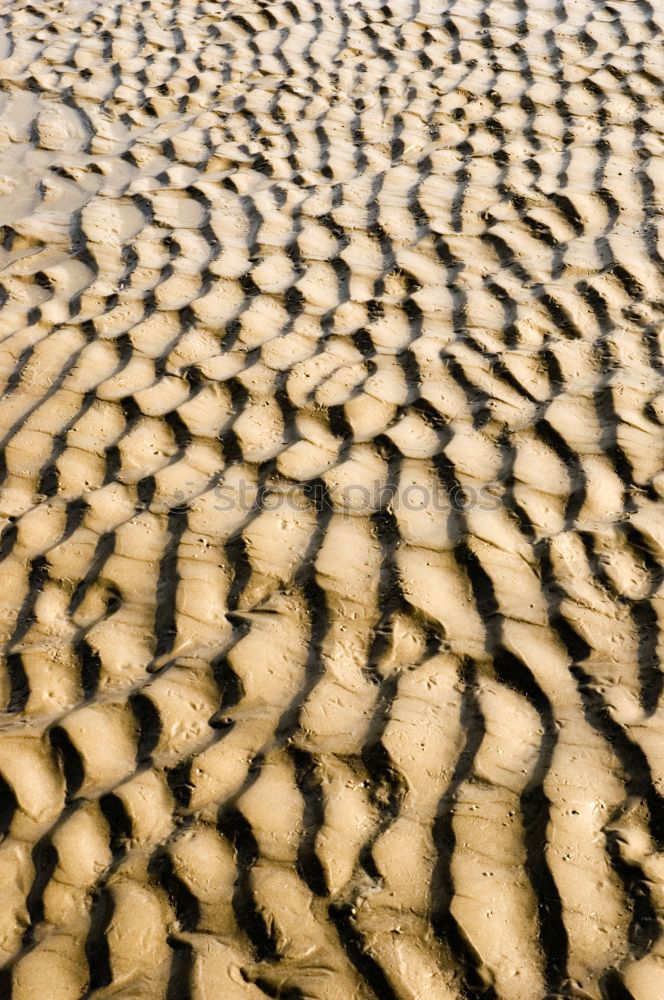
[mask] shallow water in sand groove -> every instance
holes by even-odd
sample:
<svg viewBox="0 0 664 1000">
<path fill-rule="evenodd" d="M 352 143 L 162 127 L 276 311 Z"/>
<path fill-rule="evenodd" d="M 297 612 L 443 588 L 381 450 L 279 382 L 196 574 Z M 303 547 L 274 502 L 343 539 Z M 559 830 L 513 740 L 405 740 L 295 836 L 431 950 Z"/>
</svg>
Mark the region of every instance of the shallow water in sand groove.
<svg viewBox="0 0 664 1000">
<path fill-rule="evenodd" d="M 657 1000 L 664 997 L 664 726 L 660 621 L 664 615 L 664 397 L 662 257 L 664 10 L 659 0 L 40 0 L 0 0 L 0 641 L 0 1000 L 306 1000 Z"/>
</svg>

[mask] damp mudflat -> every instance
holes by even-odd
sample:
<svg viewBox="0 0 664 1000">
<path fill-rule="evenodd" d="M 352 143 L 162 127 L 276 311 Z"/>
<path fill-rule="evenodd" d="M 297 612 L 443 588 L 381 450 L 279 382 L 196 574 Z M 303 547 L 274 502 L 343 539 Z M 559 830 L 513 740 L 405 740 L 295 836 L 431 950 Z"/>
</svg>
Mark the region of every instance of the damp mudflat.
<svg viewBox="0 0 664 1000">
<path fill-rule="evenodd" d="M 0 0 L 0 642 L 0 1000 L 620 1000 L 664 998 L 664 762 L 661 642 L 664 566 L 663 158 L 664 9 L 656 0 L 361 0 Z"/>
</svg>

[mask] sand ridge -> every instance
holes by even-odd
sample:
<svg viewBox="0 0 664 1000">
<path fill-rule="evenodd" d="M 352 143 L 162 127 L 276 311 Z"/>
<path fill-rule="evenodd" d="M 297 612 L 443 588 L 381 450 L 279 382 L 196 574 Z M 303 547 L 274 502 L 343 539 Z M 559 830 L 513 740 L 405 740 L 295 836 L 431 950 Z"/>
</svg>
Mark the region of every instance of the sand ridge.
<svg viewBox="0 0 664 1000">
<path fill-rule="evenodd" d="M 0 673 L 0 997 L 5 1000 L 292 998 L 408 1000 L 653 1000 L 664 993 L 661 619 L 664 529 L 661 195 L 662 17 L 652 2 L 483 0 L 275 0 L 18 0 L 0 5 L 0 477 L 3 669 Z"/>
</svg>

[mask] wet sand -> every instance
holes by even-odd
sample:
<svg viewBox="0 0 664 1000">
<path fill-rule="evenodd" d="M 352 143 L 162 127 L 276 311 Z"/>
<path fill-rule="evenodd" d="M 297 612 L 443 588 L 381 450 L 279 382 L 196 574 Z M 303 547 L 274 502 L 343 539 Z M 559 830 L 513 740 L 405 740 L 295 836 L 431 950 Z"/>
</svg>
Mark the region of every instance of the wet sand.
<svg viewBox="0 0 664 1000">
<path fill-rule="evenodd" d="M 654 1 L 362 0 L 14 0 L 0 4 L 0 550 L 2 565 L 0 708 L 0 1000 L 262 1000 L 656 1000 L 664 995 L 664 760 L 660 621 L 664 613 L 664 399 L 662 251 L 662 14 Z"/>
</svg>

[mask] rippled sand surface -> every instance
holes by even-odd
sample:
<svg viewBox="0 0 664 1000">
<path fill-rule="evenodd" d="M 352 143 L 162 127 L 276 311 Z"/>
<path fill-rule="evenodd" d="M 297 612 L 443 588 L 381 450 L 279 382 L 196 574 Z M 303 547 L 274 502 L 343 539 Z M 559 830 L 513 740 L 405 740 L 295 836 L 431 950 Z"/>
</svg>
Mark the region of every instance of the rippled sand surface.
<svg viewBox="0 0 664 1000">
<path fill-rule="evenodd" d="M 0 703 L 0 1000 L 262 1000 L 600 1000 L 661 1000 L 664 996 L 664 759 L 660 620 L 664 614 L 664 397 L 662 259 L 664 9 L 658 0 L 388 0 L 5 0 L 0 5 L 0 489 L 2 575 Z"/>
</svg>

